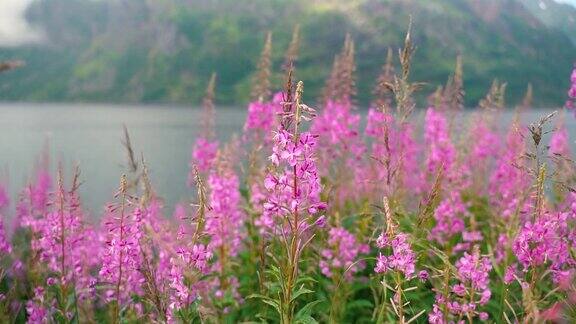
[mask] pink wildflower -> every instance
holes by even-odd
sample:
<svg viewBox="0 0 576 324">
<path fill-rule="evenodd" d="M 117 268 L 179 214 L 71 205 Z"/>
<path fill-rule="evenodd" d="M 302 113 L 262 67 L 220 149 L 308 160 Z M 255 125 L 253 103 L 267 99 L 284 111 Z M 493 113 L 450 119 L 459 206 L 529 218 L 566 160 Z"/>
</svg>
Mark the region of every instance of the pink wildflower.
<svg viewBox="0 0 576 324">
<path fill-rule="evenodd" d="M 274 136 L 274 143 L 270 159 L 277 168 L 277 172 L 270 172 L 266 175 L 264 183 L 267 192 L 267 200 L 263 205 L 264 209 L 259 224 L 267 224 L 270 230 L 274 232 L 278 230 L 284 230 L 284 224 L 296 213 L 303 213 L 309 215 L 300 218 L 299 224 L 291 224 L 293 230 L 302 231 L 308 229 L 326 206 L 320 199 L 321 185 L 314 155 L 316 147 L 316 136 L 309 132 L 293 134 L 282 124 Z M 292 118 L 288 113 L 286 118 Z M 294 226 L 299 227 L 294 230 Z"/>
<path fill-rule="evenodd" d="M 510 266 L 506 269 L 504 277 L 504 282 L 505 284 L 509 284 L 515 280 L 516 278 L 516 272 L 517 270 L 515 266 Z"/>
<path fill-rule="evenodd" d="M 566 157 L 570 157 L 570 148 L 568 132 L 565 126 L 563 125 L 557 129 L 552 135 L 550 141 L 549 153 L 552 155 L 560 155 Z"/>
<path fill-rule="evenodd" d="M 522 227 L 513 242 L 512 250 L 525 271 L 531 268 L 535 268 L 546 264 L 552 272 L 555 282 L 560 278 L 556 275 L 562 276 L 562 272 L 568 268 L 572 268 L 576 263 L 570 251 L 574 246 L 574 230 L 570 224 L 576 220 L 576 215 L 572 212 L 566 213 L 545 213 L 533 222 L 526 222 Z"/>
<path fill-rule="evenodd" d="M 437 221 L 430 233 L 429 238 L 434 240 L 441 244 L 445 244 L 447 242 L 454 236 L 465 231 L 465 224 L 464 219 L 469 216 L 466 204 L 462 201 L 461 195 L 457 192 L 453 191 L 448 198 L 444 199 L 435 210 L 434 215 L 434 219 Z"/>
<path fill-rule="evenodd" d="M 192 153 L 192 163 L 197 165 L 199 172 L 208 172 L 213 165 L 219 145 L 218 141 L 211 141 L 208 139 L 200 137 L 196 141 Z M 193 184 L 193 174 L 190 174 L 188 182 Z"/>
<path fill-rule="evenodd" d="M 210 196 L 209 205 L 211 208 L 206 216 L 206 224 L 205 230 L 211 239 L 209 247 L 216 250 L 222 246 L 226 246 L 226 251 L 230 256 L 234 256 L 238 253 L 243 234 L 242 229 L 244 221 L 243 213 L 240 207 L 241 199 L 239 185 L 239 180 L 235 173 L 231 170 L 215 170 L 210 173 L 208 180 L 208 185 L 210 192 Z"/>
<path fill-rule="evenodd" d="M 189 245 L 185 244 L 176 248 L 176 256 L 170 258 L 169 287 L 169 294 L 168 319 L 172 320 L 178 310 L 191 304 L 197 299 L 199 291 L 199 283 L 195 282 L 191 284 L 187 284 L 191 273 L 207 274 L 208 270 L 208 263 L 212 256 L 212 253 L 208 251 L 204 245 L 198 244 Z"/>
<path fill-rule="evenodd" d="M 12 252 L 12 248 L 10 243 L 8 239 L 7 238 L 6 233 L 4 229 L 3 221 L 1 219 L 0 222 L 0 255 L 6 254 L 10 254 Z"/>
<path fill-rule="evenodd" d="M 34 289 L 34 298 L 26 302 L 26 311 L 28 315 L 27 323 L 36 324 L 44 324 L 49 322 L 49 318 L 47 309 L 45 305 L 44 295 L 45 295 L 44 289 L 42 287 L 38 287 Z"/>
<path fill-rule="evenodd" d="M 425 125 L 425 140 L 429 148 L 428 156 L 426 161 L 427 169 L 430 174 L 435 174 L 441 167 L 445 170 L 450 170 L 455 162 L 456 156 L 455 149 L 450 138 L 448 127 L 448 123 L 444 115 L 432 107 L 431 107 L 426 110 Z"/>
<path fill-rule="evenodd" d="M 443 112 L 439 111 L 433 107 L 429 107 L 426 112 L 425 121 L 424 137 L 427 148 L 426 160 L 427 174 L 428 179 L 434 179 L 441 169 L 452 189 L 460 190 L 469 187 L 471 183 L 469 178 L 471 171 L 467 164 L 463 163 L 457 163 L 457 152 L 450 136 L 450 131 L 448 121 Z"/>
<path fill-rule="evenodd" d="M 437 304 L 433 304 L 433 309 L 431 313 L 429 313 L 428 318 L 430 324 L 443 324 L 447 323 L 444 318 L 444 316 L 440 308 Z"/>
<path fill-rule="evenodd" d="M 362 162 L 366 148 L 359 135 L 359 129 L 360 115 L 353 112 L 353 106 L 347 101 L 339 102 L 328 100 L 322 112 L 313 122 L 311 129 L 312 133 L 319 135 L 320 141 L 318 147 L 319 166 L 323 176 L 328 176 L 335 183 L 340 184 L 335 188 L 338 201 L 356 197 L 362 191 L 366 184 L 366 178 L 364 166 Z M 343 167 L 346 168 L 348 172 L 333 172 Z M 341 185 L 344 183 L 350 183 L 350 185 Z M 349 190 L 352 188 L 357 188 L 354 190 Z"/>
<path fill-rule="evenodd" d="M 572 110 L 576 113 L 576 67 L 575 67 L 572 72 L 570 80 L 571 83 L 568 92 L 568 96 L 569 98 L 566 104 L 567 109 Z"/>
<path fill-rule="evenodd" d="M 380 253 L 377 259 L 377 264 L 374 271 L 378 273 L 382 273 L 394 270 L 403 273 L 406 278 L 409 279 L 413 278 L 415 274 L 415 269 L 416 255 L 413 251 L 408 239 L 408 235 L 404 233 L 397 233 L 393 238 L 386 237 L 387 233 L 381 233 L 377 241 L 377 244 L 380 249 L 391 247 L 392 253 L 387 256 Z"/>
<path fill-rule="evenodd" d="M 367 175 L 367 182 L 374 182 L 377 188 L 385 187 L 385 194 L 389 194 L 393 189 L 389 187 L 395 184 L 395 188 L 407 188 L 417 193 L 420 188 L 420 180 L 418 177 L 418 160 L 419 148 L 413 138 L 411 125 L 405 122 L 400 124 L 391 114 L 385 113 L 372 108 L 368 111 L 366 131 L 366 136 L 373 138 L 370 155 L 375 161 L 372 173 Z"/>
<path fill-rule="evenodd" d="M 488 158 L 497 156 L 500 148 L 500 140 L 497 133 L 494 132 L 486 123 L 482 118 L 478 117 L 472 126 L 470 138 L 472 147 L 469 158 L 469 162 L 475 165 L 477 165 L 485 162 Z"/>
<path fill-rule="evenodd" d="M 0 184 L 0 255 L 6 254 L 10 254 L 12 252 L 12 248 L 7 236 L 7 234 L 4 228 L 4 219 L 3 215 L 5 210 L 9 203 L 8 195 L 4 186 Z"/>
<path fill-rule="evenodd" d="M 504 219 L 507 219 L 517 212 L 521 212 L 529 206 L 527 201 L 522 201 L 521 199 L 525 191 L 530 185 L 528 174 L 518 166 L 525 151 L 525 146 L 522 134 L 518 129 L 518 125 L 513 124 L 507 136 L 506 147 L 504 152 L 497 162 L 496 168 L 490 178 L 489 190 L 490 196 L 489 196 L 491 204 L 495 205 L 498 212 Z"/>
<path fill-rule="evenodd" d="M 26 187 L 21 194 L 16 209 L 17 222 L 16 227 L 27 227 L 34 231 L 39 230 L 38 220 L 47 213 L 47 209 L 49 200 L 49 192 L 52 186 L 52 180 L 46 166 L 41 167 L 37 172 L 35 180 Z"/>
<path fill-rule="evenodd" d="M 423 282 L 427 281 L 428 279 L 429 281 L 429 273 L 425 270 L 421 270 L 418 274 L 418 278 Z"/>
<path fill-rule="evenodd" d="M 5 186 L 4 185 L 0 185 L 0 209 L 3 209 L 9 206 L 10 200 Z"/>
<path fill-rule="evenodd" d="M 273 97 L 272 101 L 268 102 L 256 101 L 249 103 L 246 120 L 244 126 L 245 140 L 251 140 L 257 144 L 261 142 L 266 142 L 268 136 L 277 125 L 278 114 L 282 112 L 283 106 L 283 92 L 278 92 Z"/>
<path fill-rule="evenodd" d="M 487 314 L 478 310 L 479 307 L 487 304 L 491 297 L 491 292 L 489 288 L 489 277 L 492 266 L 489 258 L 480 256 L 479 250 L 476 246 L 472 253 L 465 252 L 463 256 L 457 261 L 455 265 L 457 269 L 456 275 L 459 282 L 451 286 L 452 295 L 446 296 L 439 294 L 436 295 L 436 302 L 433 306 L 433 310 L 429 315 L 429 323 L 440 323 L 453 322 L 448 320 L 440 310 L 443 305 L 449 312 L 449 316 L 473 318 L 477 316 L 482 320 L 487 320 Z"/>
<path fill-rule="evenodd" d="M 38 228 L 34 231 L 35 235 L 32 241 L 32 248 L 39 253 L 41 261 L 46 262 L 50 270 L 60 274 L 62 282 L 66 282 L 83 275 L 80 250 L 84 244 L 85 232 L 79 200 L 76 193 L 66 194 L 61 186 L 52 205 L 53 209 L 46 214 L 44 218 L 40 219 Z"/>
<path fill-rule="evenodd" d="M 471 254 L 465 252 L 463 257 L 456 262 L 456 266 L 459 279 L 464 283 L 466 283 L 476 291 L 486 291 L 488 288 L 489 278 L 489 274 L 492 268 L 489 258 L 485 257 L 481 257 L 477 251 Z"/>
<path fill-rule="evenodd" d="M 143 237 L 142 220 L 142 210 L 136 207 L 132 212 L 122 210 L 117 218 L 111 210 L 108 220 L 104 224 L 108 230 L 108 234 L 106 242 L 106 248 L 102 256 L 102 267 L 99 274 L 104 282 L 108 282 L 112 287 L 105 292 L 108 301 L 117 299 L 120 304 L 126 303 L 130 294 L 139 294 L 142 292 L 141 285 L 144 279 L 138 270 L 140 266 L 142 257 L 140 251 L 139 240 Z"/>
<path fill-rule="evenodd" d="M 356 272 L 362 270 L 366 266 L 364 262 L 358 260 L 360 255 L 368 253 L 369 249 L 368 245 L 359 243 L 355 236 L 342 227 L 334 227 L 329 230 L 328 247 L 320 252 L 322 258 L 320 262 L 321 273 L 328 277 L 333 277 L 337 272 L 341 274 L 346 278 L 350 280 Z"/>
</svg>

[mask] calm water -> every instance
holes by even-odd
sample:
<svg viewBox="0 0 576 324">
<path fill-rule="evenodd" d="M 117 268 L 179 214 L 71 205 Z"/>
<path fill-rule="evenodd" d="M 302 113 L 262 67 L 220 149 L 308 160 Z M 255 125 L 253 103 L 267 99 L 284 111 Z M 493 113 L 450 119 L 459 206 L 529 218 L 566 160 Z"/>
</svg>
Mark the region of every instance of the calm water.
<svg viewBox="0 0 576 324">
<path fill-rule="evenodd" d="M 80 165 L 83 183 L 81 187 L 82 200 L 93 215 L 101 214 L 104 205 L 112 199 L 122 173 L 126 172 L 126 153 L 121 143 L 123 138 L 122 124 L 126 124 L 130 133 L 132 143 L 138 158 L 143 152 L 149 166 L 153 184 L 158 193 L 165 199 L 168 207 L 194 193 L 186 185 L 192 144 L 200 126 L 199 109 L 179 107 L 141 106 L 77 105 L 0 104 L 0 127 L 2 134 L 0 141 L 0 165 L 3 169 L 3 179 L 8 172 L 10 190 L 13 195 L 18 193 L 31 176 L 35 163 L 47 142 L 53 167 L 61 160 L 68 171 L 77 163 Z M 245 113 L 243 109 L 220 108 L 217 115 L 217 134 L 224 140 L 242 129 Z"/>
<path fill-rule="evenodd" d="M 191 196 L 192 192 L 186 185 L 191 146 L 200 127 L 200 110 L 196 108 L 156 106 L 121 106 L 80 104 L 0 104 L 0 161 L 2 180 L 8 179 L 10 191 L 14 197 L 28 180 L 38 157 L 48 142 L 53 167 L 60 160 L 69 171 L 76 162 L 81 166 L 83 184 L 81 190 L 83 201 L 93 215 L 100 215 L 105 203 L 111 200 L 123 172 L 126 158 L 121 142 L 123 135 L 122 124 L 126 124 L 130 132 L 133 145 L 137 154 L 143 153 L 151 171 L 151 178 L 157 192 L 165 199 L 168 207 Z M 245 108 L 219 108 L 217 112 L 217 135 L 224 140 L 241 131 L 245 116 Z M 571 142 L 576 138 L 576 120 L 571 116 L 566 116 L 567 127 L 571 133 Z M 549 111 L 533 111 L 523 116 L 523 121 L 532 121 Z M 512 113 L 504 113 L 501 119 L 502 124 L 510 123 Z"/>
</svg>

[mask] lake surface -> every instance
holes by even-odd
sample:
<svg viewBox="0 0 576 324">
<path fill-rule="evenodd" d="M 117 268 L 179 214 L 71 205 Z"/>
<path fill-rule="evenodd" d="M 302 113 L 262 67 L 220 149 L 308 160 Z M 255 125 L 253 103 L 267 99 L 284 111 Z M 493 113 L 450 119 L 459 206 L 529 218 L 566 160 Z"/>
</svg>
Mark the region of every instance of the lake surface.
<svg viewBox="0 0 576 324">
<path fill-rule="evenodd" d="M 122 124 L 126 124 L 129 130 L 133 146 L 138 156 L 143 153 L 149 167 L 153 184 L 158 194 L 165 199 L 169 212 L 175 203 L 191 197 L 193 191 L 186 186 L 191 150 L 196 135 L 200 129 L 200 109 L 190 107 L 105 105 L 85 104 L 46 104 L 2 103 L 0 107 L 0 165 L 2 169 L 0 178 L 5 183 L 7 179 L 13 199 L 27 182 L 44 147 L 48 143 L 53 167 L 61 160 L 69 174 L 76 163 L 80 165 L 82 182 L 81 193 L 84 204 L 93 215 L 99 216 L 106 202 L 110 202 L 119 183 L 120 176 L 125 172 L 126 154 L 121 142 L 123 138 Z M 247 109 L 227 107 L 217 109 L 217 134 L 224 141 L 242 130 Z M 576 138 L 576 119 L 571 115 L 566 115 L 565 119 L 573 146 Z M 550 111 L 532 111 L 522 116 L 523 122 L 533 121 Z M 500 120 L 503 125 L 512 121 L 512 112 L 504 112 Z"/>
<path fill-rule="evenodd" d="M 168 207 L 181 200 L 191 196 L 194 192 L 187 187 L 186 182 L 193 141 L 200 128 L 200 110 L 195 108 L 155 106 L 121 106 L 82 104 L 0 104 L 0 165 L 4 180 L 9 173 L 9 188 L 14 197 L 28 181 L 37 160 L 48 142 L 52 168 L 61 160 L 69 174 L 76 163 L 80 166 L 83 183 L 81 187 L 81 197 L 86 207 L 95 215 L 100 214 L 106 202 L 112 201 L 114 192 L 118 189 L 120 176 L 126 172 L 126 152 L 122 146 L 123 134 L 122 124 L 126 125 L 129 131 L 134 149 L 138 157 L 143 153 L 149 167 L 153 184 L 158 194 L 165 198 Z M 241 131 L 245 116 L 245 109 L 221 108 L 217 114 L 217 135 L 226 141 L 235 132 Z"/>
</svg>

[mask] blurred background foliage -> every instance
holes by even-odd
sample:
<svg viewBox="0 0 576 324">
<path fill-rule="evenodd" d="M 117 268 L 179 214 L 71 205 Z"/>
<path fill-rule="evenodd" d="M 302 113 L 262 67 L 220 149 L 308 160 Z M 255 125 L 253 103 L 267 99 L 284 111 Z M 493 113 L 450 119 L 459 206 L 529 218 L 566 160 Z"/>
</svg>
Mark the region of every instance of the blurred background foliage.
<svg viewBox="0 0 576 324">
<path fill-rule="evenodd" d="M 414 20 L 414 40 L 417 46 L 413 67 L 415 80 L 427 82 L 426 92 L 431 92 L 440 84 L 444 83 L 454 67 L 456 55 L 463 54 L 467 106 L 475 106 L 488 89 L 493 77 L 508 82 L 508 101 L 512 106 L 521 99 L 529 81 L 534 85 L 535 105 L 558 106 L 563 104 L 568 83 L 568 75 L 576 57 L 576 8 L 548 0 L 229 0 L 36 0 L 27 11 L 27 20 L 45 33 L 42 43 L 0 48 L 0 59 L 21 59 L 27 62 L 26 67 L 0 75 L 0 100 L 53 101 L 143 102 L 197 104 L 212 71 L 218 72 L 217 103 L 233 105 L 248 101 L 250 83 L 267 31 L 273 31 L 274 85 L 279 88 L 282 82 L 280 67 L 295 24 L 300 24 L 302 39 L 296 72 L 297 78 L 305 81 L 309 103 L 318 98 L 335 54 L 340 51 L 346 32 L 356 40 L 358 82 L 358 104 L 368 105 L 372 86 L 390 46 L 395 50 L 400 46 L 411 14 Z"/>
</svg>

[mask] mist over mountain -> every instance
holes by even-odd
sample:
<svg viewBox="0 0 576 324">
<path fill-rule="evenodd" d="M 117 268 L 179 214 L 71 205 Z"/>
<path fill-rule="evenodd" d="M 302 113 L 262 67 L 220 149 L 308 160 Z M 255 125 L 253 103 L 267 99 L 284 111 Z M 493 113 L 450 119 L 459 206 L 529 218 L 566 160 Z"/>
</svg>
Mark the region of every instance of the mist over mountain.
<svg viewBox="0 0 576 324">
<path fill-rule="evenodd" d="M 548 28 L 555 29 L 564 33 L 576 44 L 576 1 L 570 0 L 562 1 L 548 0 L 521 0 L 528 10 L 544 23 Z"/>
<path fill-rule="evenodd" d="M 212 72 L 218 72 L 217 101 L 221 104 L 237 104 L 247 101 L 251 79 L 267 30 L 272 30 L 276 88 L 281 86 L 280 68 L 294 25 L 300 24 L 302 38 L 296 76 L 305 81 L 307 96 L 312 100 L 319 96 L 325 79 L 329 73 L 334 55 L 340 50 L 346 33 L 350 33 L 356 42 L 359 104 L 369 103 L 371 89 L 389 48 L 397 49 L 401 45 L 410 14 L 414 21 L 414 40 L 417 46 L 413 67 L 413 79 L 429 83 L 423 92 L 428 93 L 444 82 L 453 69 L 456 56 L 462 54 L 464 61 L 464 77 L 468 106 L 474 106 L 487 90 L 493 78 L 508 82 L 508 101 L 511 106 L 521 99 L 529 81 L 534 85 L 535 104 L 546 106 L 558 106 L 564 103 L 570 69 L 576 59 L 575 7 L 548 0 L 321 0 L 316 1 L 294 0 L 164 0 L 35 0 L 25 14 L 31 27 L 43 33 L 43 42 L 13 47 L 0 47 L 0 59 L 21 59 L 27 62 L 26 67 L 0 75 L 0 100 L 136 102 L 197 103 Z"/>
</svg>

